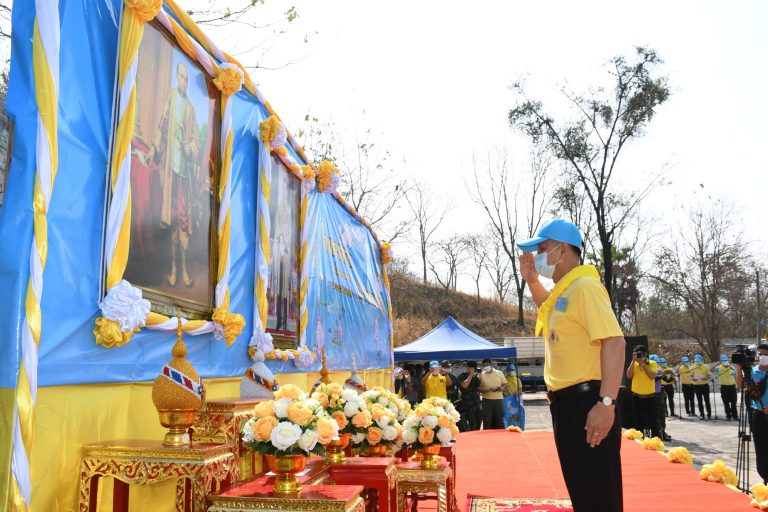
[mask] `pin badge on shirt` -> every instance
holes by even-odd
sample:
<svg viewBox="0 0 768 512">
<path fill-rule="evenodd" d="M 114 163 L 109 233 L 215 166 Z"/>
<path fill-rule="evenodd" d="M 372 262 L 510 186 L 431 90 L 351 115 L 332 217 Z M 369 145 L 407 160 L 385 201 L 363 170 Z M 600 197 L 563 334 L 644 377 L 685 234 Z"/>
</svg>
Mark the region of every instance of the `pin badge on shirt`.
<svg viewBox="0 0 768 512">
<path fill-rule="evenodd" d="M 565 312 L 567 307 L 568 301 L 568 299 L 563 297 L 559 297 L 556 302 L 555 306 L 555 310 L 561 312 Z"/>
</svg>

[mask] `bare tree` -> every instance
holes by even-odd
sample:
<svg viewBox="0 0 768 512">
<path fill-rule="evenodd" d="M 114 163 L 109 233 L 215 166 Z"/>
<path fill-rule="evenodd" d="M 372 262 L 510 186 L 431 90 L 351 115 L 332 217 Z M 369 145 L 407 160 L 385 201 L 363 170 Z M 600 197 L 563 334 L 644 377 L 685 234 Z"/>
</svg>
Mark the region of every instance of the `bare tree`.
<svg viewBox="0 0 768 512">
<path fill-rule="evenodd" d="M 416 182 L 414 186 L 406 193 L 405 197 L 410 209 L 418 237 L 416 241 L 419 248 L 419 253 L 422 260 L 423 282 L 428 283 L 427 271 L 428 265 L 427 254 L 432 242 L 433 236 L 445 219 L 451 208 L 450 202 L 444 201 L 439 202 L 427 189 L 426 185 L 422 182 Z"/>
<path fill-rule="evenodd" d="M 449 239 L 438 241 L 435 245 L 435 257 L 429 263 L 430 269 L 438 283 L 446 289 L 456 290 L 458 277 L 460 273 L 460 267 L 468 260 L 467 247 L 465 238 L 459 235 L 453 235 Z"/>
<path fill-rule="evenodd" d="M 340 170 L 341 185 L 340 190 L 341 196 L 378 231 L 383 239 L 391 242 L 408 234 L 413 224 L 411 216 L 403 213 L 405 197 L 410 185 L 407 180 L 399 176 L 390 152 L 375 142 L 374 135 L 370 129 L 341 136 L 333 123 L 320 123 L 317 118 L 306 115 L 305 120 L 306 126 L 298 133 L 305 141 L 305 145 L 317 164 L 326 159 L 332 161 Z"/>
<path fill-rule="evenodd" d="M 675 241 L 662 246 L 657 254 L 655 270 L 652 276 L 657 286 L 657 294 L 666 299 L 667 307 L 679 311 L 678 331 L 696 340 L 711 359 L 716 360 L 719 356 L 723 335 L 735 327 L 731 321 L 731 313 L 751 285 L 752 278 L 745 269 L 749 262 L 745 257 L 745 245 L 741 234 L 731 219 L 733 209 L 719 201 L 707 209 L 692 210 L 687 226 L 679 231 Z"/>
<path fill-rule="evenodd" d="M 477 234 L 465 236 L 463 241 L 465 249 L 468 253 L 468 257 L 473 263 L 471 275 L 476 288 L 476 298 L 480 301 L 480 282 L 488 260 L 489 254 L 489 246 L 493 243 L 489 236 Z"/>
<path fill-rule="evenodd" d="M 491 280 L 496 298 L 502 303 L 506 302 L 507 297 L 512 283 L 513 276 L 511 270 L 511 263 L 500 242 L 494 237 L 490 237 L 491 244 L 486 265 L 486 272 Z"/>
<path fill-rule="evenodd" d="M 611 186 L 619 156 L 627 143 L 641 136 L 660 105 L 668 99 L 670 92 L 666 77 L 655 75 L 656 68 L 663 62 L 653 49 L 637 47 L 634 62 L 628 62 L 624 56 L 613 57 L 607 69 L 615 84 L 613 90 L 607 91 L 602 88 L 593 89 L 584 96 L 576 95 L 564 89 L 560 90 L 573 106 L 577 116 L 575 120 L 558 122 L 546 112 L 542 102 L 528 98 L 520 82 L 514 86 L 522 101 L 508 113 L 510 124 L 530 137 L 533 142 L 546 144 L 559 159 L 568 164 L 566 168 L 569 175 L 567 192 L 585 195 L 593 212 L 604 268 L 604 283 L 612 298 L 613 249 L 617 230 L 622 226 L 641 201 L 657 183 L 657 179 L 650 179 L 647 187 L 639 192 L 624 193 Z"/>
</svg>

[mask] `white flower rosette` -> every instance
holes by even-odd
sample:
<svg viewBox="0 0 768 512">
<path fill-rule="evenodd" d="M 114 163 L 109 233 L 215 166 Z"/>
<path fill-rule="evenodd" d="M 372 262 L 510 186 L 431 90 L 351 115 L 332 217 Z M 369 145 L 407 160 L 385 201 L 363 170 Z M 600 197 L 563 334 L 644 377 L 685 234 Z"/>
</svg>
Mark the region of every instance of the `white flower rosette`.
<svg viewBox="0 0 768 512">
<path fill-rule="evenodd" d="M 127 280 L 122 280 L 111 288 L 101 303 L 102 314 L 105 318 L 115 321 L 118 325 L 121 331 L 125 332 L 134 331 L 144 327 L 151 308 L 150 302 L 143 298 L 142 292 L 139 288 L 133 287 Z"/>
</svg>

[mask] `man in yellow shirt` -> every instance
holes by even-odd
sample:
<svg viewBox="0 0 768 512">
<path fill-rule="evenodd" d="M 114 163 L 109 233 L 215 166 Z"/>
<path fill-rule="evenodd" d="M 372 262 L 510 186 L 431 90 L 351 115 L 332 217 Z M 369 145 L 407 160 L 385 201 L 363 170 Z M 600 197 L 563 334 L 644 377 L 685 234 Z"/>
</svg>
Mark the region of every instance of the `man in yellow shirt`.
<svg viewBox="0 0 768 512">
<path fill-rule="evenodd" d="M 697 401 L 701 421 L 705 419 L 704 414 L 704 406 L 706 407 L 707 419 L 711 419 L 711 413 L 710 394 L 709 381 L 711 377 L 711 372 L 707 365 L 703 363 L 703 356 L 697 353 L 694 357 L 694 364 L 691 369 L 691 376 L 693 381 L 695 394 Z"/>
<path fill-rule="evenodd" d="M 438 361 L 432 361 L 430 364 L 430 372 L 423 377 L 421 383 L 425 390 L 425 398 L 436 397 L 447 399 L 447 387 L 452 385 L 451 375 L 442 367 Z"/>
<path fill-rule="evenodd" d="M 538 309 L 536 334 L 542 333 L 545 344 L 544 378 L 548 389 L 555 441 L 564 478 L 575 512 L 620 512 L 623 508 L 620 449 L 621 439 L 621 422 L 615 406 L 623 367 L 625 340 L 611 306 L 610 299 L 595 266 L 580 264 L 583 236 L 575 225 L 562 219 L 555 219 L 543 224 L 535 238 L 519 243 L 521 276 L 527 284 Z M 553 289 L 547 290 L 539 279 L 540 274 L 556 283 Z"/>
<path fill-rule="evenodd" d="M 717 364 L 714 368 L 720 384 L 720 394 L 724 405 L 726 416 L 726 420 L 738 420 L 736 384 L 737 365 L 730 363 L 728 356 L 722 353 L 721 358 L 721 362 Z"/>
<path fill-rule="evenodd" d="M 479 391 L 481 392 L 482 400 L 483 430 L 498 429 L 504 429 L 503 391 L 506 385 L 506 378 L 502 372 L 494 368 L 491 360 L 487 358 L 482 361 L 482 370 L 479 375 L 480 383 Z"/>
<path fill-rule="evenodd" d="M 681 357 L 681 364 L 676 368 L 677 373 L 680 377 L 683 397 L 687 416 L 695 416 L 695 403 L 694 398 L 695 394 L 691 372 L 691 367 L 689 358 L 686 356 Z"/>
<path fill-rule="evenodd" d="M 633 358 L 626 371 L 626 377 L 631 380 L 632 404 L 634 419 L 634 428 L 646 433 L 650 431 L 652 437 L 661 437 L 657 415 L 656 379 L 658 371 L 658 367 L 655 361 L 649 360 L 647 347 L 640 345 L 635 348 Z"/>
</svg>

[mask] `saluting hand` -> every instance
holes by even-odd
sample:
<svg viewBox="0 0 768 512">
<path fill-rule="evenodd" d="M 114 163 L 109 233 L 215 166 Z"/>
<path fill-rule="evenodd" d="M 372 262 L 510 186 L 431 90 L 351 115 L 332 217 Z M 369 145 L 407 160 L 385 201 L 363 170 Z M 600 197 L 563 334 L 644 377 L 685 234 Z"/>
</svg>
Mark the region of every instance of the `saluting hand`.
<svg viewBox="0 0 768 512">
<path fill-rule="evenodd" d="M 521 276 L 524 281 L 528 282 L 532 282 L 538 280 L 539 275 L 535 268 L 534 261 L 535 258 L 533 253 L 520 253 L 519 257 L 520 269 Z"/>
</svg>

